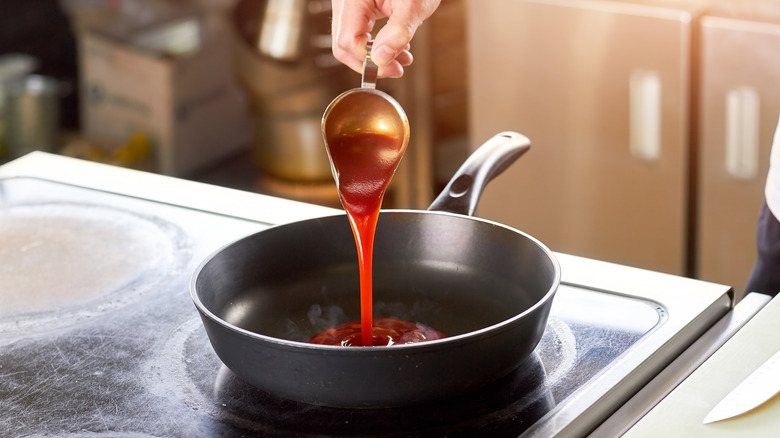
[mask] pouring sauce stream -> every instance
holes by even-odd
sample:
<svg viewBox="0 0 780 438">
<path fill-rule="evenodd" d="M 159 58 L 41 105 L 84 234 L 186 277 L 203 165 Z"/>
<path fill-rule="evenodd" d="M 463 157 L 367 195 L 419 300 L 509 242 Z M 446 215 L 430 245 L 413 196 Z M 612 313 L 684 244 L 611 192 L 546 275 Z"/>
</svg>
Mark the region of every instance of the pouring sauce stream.
<svg viewBox="0 0 780 438">
<path fill-rule="evenodd" d="M 356 242 L 359 266 L 361 320 L 323 331 L 310 339 L 310 343 L 347 346 L 382 346 L 419 342 L 447 337 L 443 333 L 422 324 L 390 318 L 381 318 L 374 321 L 372 313 L 373 292 L 372 275 L 374 238 L 382 200 L 405 149 L 405 140 L 388 135 L 368 132 L 360 132 L 341 136 L 328 143 L 328 151 L 334 170 L 340 199 L 345 210 Z"/>
<path fill-rule="evenodd" d="M 349 220 L 356 242 L 360 273 L 361 331 L 361 343 L 364 347 L 373 345 L 373 324 L 372 309 L 373 291 L 372 286 L 373 242 L 379 213 L 384 195 L 403 154 L 405 146 L 402 139 L 370 132 L 361 132 L 342 136 L 328 144 L 328 152 L 334 167 L 340 200 Z"/>
</svg>

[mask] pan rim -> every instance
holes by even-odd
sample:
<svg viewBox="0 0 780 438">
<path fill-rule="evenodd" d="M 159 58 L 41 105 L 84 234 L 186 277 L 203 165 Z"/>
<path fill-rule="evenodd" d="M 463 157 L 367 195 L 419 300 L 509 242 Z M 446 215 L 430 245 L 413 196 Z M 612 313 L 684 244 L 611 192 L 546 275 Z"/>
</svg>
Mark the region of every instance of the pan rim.
<svg viewBox="0 0 780 438">
<path fill-rule="evenodd" d="M 561 266 L 553 251 L 539 240 L 525 232 L 505 224 L 484 218 L 451 212 L 407 209 L 382 209 L 379 216 L 393 214 L 436 215 L 451 216 L 474 221 L 505 229 L 526 238 L 546 255 L 554 270 L 551 285 L 540 299 L 523 311 L 511 317 L 489 326 L 445 338 L 416 343 L 387 346 L 354 346 L 348 347 L 310 343 L 285 339 L 259 333 L 239 327 L 219 317 L 204 305 L 198 294 L 196 284 L 201 272 L 213 259 L 227 248 L 251 236 L 278 228 L 297 225 L 302 223 L 337 217 L 347 217 L 344 212 L 273 225 L 260 231 L 241 237 L 219 247 L 200 262 L 191 276 L 189 290 L 191 298 L 196 308 L 203 316 L 227 329 L 256 340 L 283 348 L 308 351 L 313 353 L 324 352 L 338 352 L 349 355 L 365 354 L 369 351 L 372 355 L 383 354 L 394 354 L 400 351 L 431 350 L 446 348 L 453 344 L 460 344 L 466 341 L 472 342 L 497 335 L 505 330 L 511 329 L 514 322 L 535 311 L 554 298 L 561 281 Z"/>
</svg>

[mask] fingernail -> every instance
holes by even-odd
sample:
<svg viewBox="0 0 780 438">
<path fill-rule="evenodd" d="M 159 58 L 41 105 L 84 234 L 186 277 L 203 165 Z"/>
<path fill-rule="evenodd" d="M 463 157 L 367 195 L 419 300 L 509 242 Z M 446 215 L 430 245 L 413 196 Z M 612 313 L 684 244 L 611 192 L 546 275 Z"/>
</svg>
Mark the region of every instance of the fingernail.
<svg viewBox="0 0 780 438">
<path fill-rule="evenodd" d="M 371 57 L 374 62 L 379 66 L 384 66 L 389 64 L 396 57 L 395 53 L 385 46 L 380 46 L 380 47 L 372 49 Z"/>
</svg>

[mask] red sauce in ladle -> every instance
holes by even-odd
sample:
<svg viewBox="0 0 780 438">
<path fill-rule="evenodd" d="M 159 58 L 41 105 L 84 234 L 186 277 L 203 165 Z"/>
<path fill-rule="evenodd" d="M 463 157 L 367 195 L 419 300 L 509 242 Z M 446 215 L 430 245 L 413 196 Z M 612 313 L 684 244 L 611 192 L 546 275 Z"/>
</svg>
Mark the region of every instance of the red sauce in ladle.
<svg viewBox="0 0 780 438">
<path fill-rule="evenodd" d="M 326 330 L 310 338 L 311 343 L 350 346 L 354 345 L 375 346 L 417 342 L 445 337 L 443 333 L 419 324 L 395 319 L 379 319 L 373 322 L 372 309 L 373 292 L 372 285 L 373 246 L 376 226 L 384 194 L 401 159 L 406 145 L 403 139 L 383 134 L 368 132 L 359 132 L 331 139 L 327 145 L 329 156 L 334 169 L 340 200 L 345 210 L 356 241 L 360 274 L 361 320 Z"/>
</svg>

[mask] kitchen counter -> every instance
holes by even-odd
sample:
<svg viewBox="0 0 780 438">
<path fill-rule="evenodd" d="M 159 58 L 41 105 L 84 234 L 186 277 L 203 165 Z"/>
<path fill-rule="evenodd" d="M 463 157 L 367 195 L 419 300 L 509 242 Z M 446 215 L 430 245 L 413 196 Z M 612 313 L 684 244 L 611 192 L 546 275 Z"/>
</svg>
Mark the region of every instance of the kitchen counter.
<svg viewBox="0 0 780 438">
<path fill-rule="evenodd" d="M 331 214 L 338 210 L 317 205 L 224 187 L 114 166 L 88 162 L 74 158 L 40 152 L 35 152 L 5 164 L 0 169 L 0 177 L 24 176 L 55 180 L 69 184 L 111 192 L 117 192 L 130 196 L 212 212 L 268 223 L 283 223 Z M 262 205 L 263 209 L 258 209 L 256 205 Z"/>
<path fill-rule="evenodd" d="M 776 396 L 757 408 L 742 415 L 711 424 L 703 424 L 702 420 L 727 394 L 776 352 L 780 349 L 780 299 L 775 298 L 768 304 L 724 345 L 632 428 L 625 434 L 624 438 L 673 436 L 720 437 L 767 437 L 780 435 L 780 397 Z"/>
</svg>

